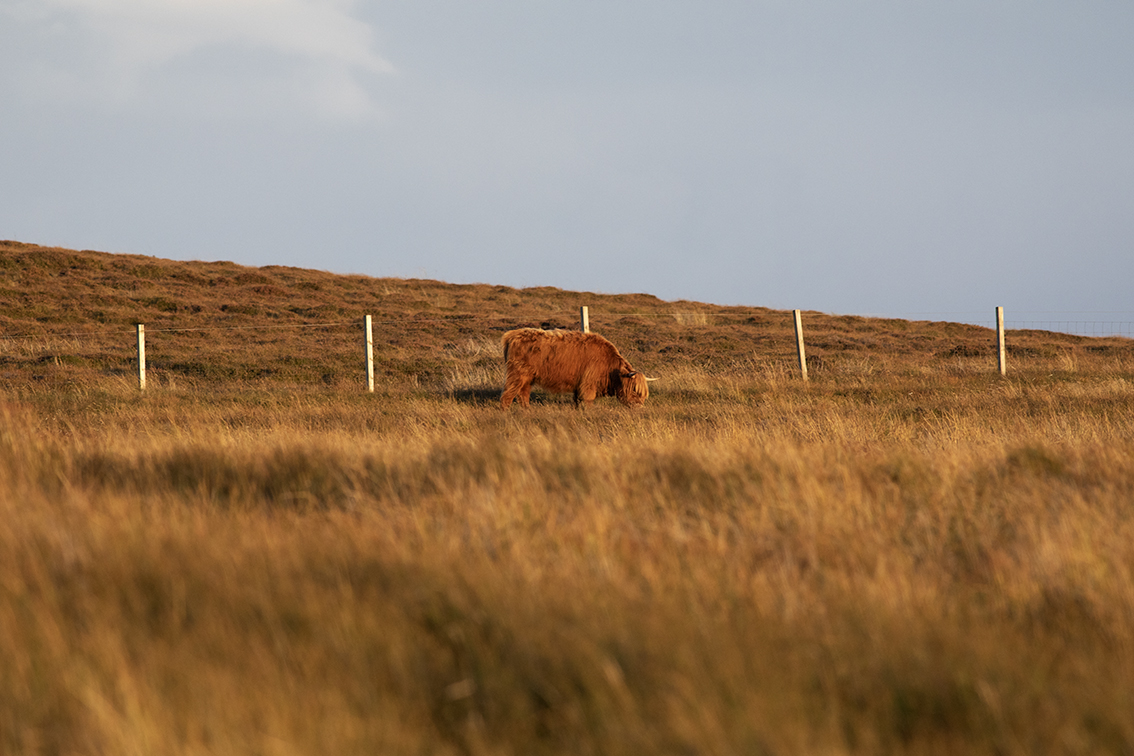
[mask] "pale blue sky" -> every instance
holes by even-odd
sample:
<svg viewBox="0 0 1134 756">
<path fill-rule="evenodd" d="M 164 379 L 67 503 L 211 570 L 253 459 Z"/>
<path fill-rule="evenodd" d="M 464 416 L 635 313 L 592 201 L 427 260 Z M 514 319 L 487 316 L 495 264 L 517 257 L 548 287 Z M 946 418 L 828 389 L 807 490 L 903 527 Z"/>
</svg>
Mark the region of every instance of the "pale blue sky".
<svg viewBox="0 0 1134 756">
<path fill-rule="evenodd" d="M 720 2 L 553 0 L 457 2 L 451 0 L 0 0 L 0 238 L 162 257 L 292 265 L 348 273 L 561 288 L 858 314 L 980 316 L 999 303 L 1014 313 L 1124 313 L 1134 321 L 1134 4 L 1127 2 L 924 1 Z"/>
</svg>

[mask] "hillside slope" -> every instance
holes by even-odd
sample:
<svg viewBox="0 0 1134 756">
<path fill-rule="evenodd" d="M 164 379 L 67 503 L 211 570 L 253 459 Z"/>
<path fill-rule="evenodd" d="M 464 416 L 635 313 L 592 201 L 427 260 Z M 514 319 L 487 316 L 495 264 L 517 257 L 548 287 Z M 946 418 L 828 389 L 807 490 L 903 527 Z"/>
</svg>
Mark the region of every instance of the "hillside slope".
<svg viewBox="0 0 1134 756">
<path fill-rule="evenodd" d="M 247 267 L 228 262 L 182 262 L 142 256 L 44 247 L 0 240 L 0 377 L 9 382 L 75 380 L 96 375 L 130 375 L 135 361 L 134 323 L 146 323 L 148 368 L 153 378 L 210 381 L 261 380 L 347 384 L 359 381 L 363 315 L 374 317 L 376 370 L 380 382 L 453 387 L 455 373 L 483 383 L 500 371 L 498 341 L 504 331 L 519 326 L 578 328 L 578 306 L 588 305 L 592 330 L 613 340 L 634 364 L 657 375 L 694 367 L 712 372 L 750 370 L 754 364 L 773 364 L 790 371 L 795 355 L 791 313 L 756 307 L 727 307 L 686 301 L 668 302 L 646 294 L 609 295 L 545 287 L 521 289 L 483 284 L 457 285 L 430 280 L 366 277 L 279 266 Z M 902 369 L 935 361 L 963 362 L 976 371 L 995 363 L 990 329 L 960 324 L 837 316 L 806 312 L 807 351 L 819 377 L 852 361 L 860 369 Z M 1047 357 L 1070 351 L 1130 354 L 1134 349 L 1128 339 L 1095 339 L 1040 332 L 1014 332 L 1009 344 L 1014 358 Z"/>
</svg>

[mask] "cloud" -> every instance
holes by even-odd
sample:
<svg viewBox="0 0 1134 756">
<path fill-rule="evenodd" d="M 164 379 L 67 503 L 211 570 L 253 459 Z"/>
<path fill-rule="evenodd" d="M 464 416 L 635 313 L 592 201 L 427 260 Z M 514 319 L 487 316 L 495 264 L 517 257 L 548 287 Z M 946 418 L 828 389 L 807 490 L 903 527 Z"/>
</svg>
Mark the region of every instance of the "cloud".
<svg viewBox="0 0 1134 756">
<path fill-rule="evenodd" d="M 301 105 L 327 118 L 356 118 L 374 114 L 376 108 L 368 88 L 376 77 L 393 72 L 393 65 L 375 50 L 373 28 L 352 13 L 355 4 L 349 0 L 27 0 L 8 7 L 7 14 L 32 28 L 45 45 L 37 46 L 28 71 L 57 95 L 85 94 L 120 104 L 138 100 L 173 101 L 169 93 L 172 84 L 196 100 L 217 89 L 221 95 L 214 103 L 188 102 L 189 107 L 231 108 L 242 99 L 247 106 L 262 107 L 271 98 L 279 105 Z"/>
</svg>

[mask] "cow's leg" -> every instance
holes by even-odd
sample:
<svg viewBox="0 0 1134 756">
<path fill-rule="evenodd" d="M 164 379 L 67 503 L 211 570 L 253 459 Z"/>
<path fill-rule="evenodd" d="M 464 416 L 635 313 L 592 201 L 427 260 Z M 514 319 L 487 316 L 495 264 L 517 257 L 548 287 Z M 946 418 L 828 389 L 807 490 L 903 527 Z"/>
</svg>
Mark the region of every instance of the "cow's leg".
<svg viewBox="0 0 1134 756">
<path fill-rule="evenodd" d="M 530 391 L 531 393 L 531 379 L 523 376 L 517 373 L 509 373 L 506 377 L 506 386 L 501 398 L 502 408 L 508 410 L 514 399 L 519 398 L 522 407 L 528 406 Z"/>
<path fill-rule="evenodd" d="M 593 388 L 585 389 L 581 389 L 577 388 L 574 393 L 574 397 L 576 407 L 581 407 L 591 406 L 597 395 L 597 390 Z"/>
<path fill-rule="evenodd" d="M 509 376 L 504 390 L 501 397 L 501 402 L 503 410 L 508 410 L 519 392 L 519 386 L 512 380 L 511 376 Z"/>
</svg>

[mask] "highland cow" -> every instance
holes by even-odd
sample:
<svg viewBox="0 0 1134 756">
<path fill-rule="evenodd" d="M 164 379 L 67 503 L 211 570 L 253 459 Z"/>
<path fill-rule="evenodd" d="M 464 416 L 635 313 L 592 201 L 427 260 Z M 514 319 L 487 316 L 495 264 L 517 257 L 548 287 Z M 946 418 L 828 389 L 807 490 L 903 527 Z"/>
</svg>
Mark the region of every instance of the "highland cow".
<svg viewBox="0 0 1134 756">
<path fill-rule="evenodd" d="M 517 397 L 523 407 L 528 406 L 532 387 L 536 385 L 555 393 L 572 392 L 576 406 L 590 404 L 598 396 L 614 396 L 627 406 L 638 407 L 644 403 L 649 394 L 648 381 L 655 380 L 634 369 L 611 342 L 596 334 L 562 330 L 546 331 L 534 328 L 522 328 L 508 331 L 503 337 L 506 378 L 501 401 L 504 409 L 508 409 Z"/>
</svg>

